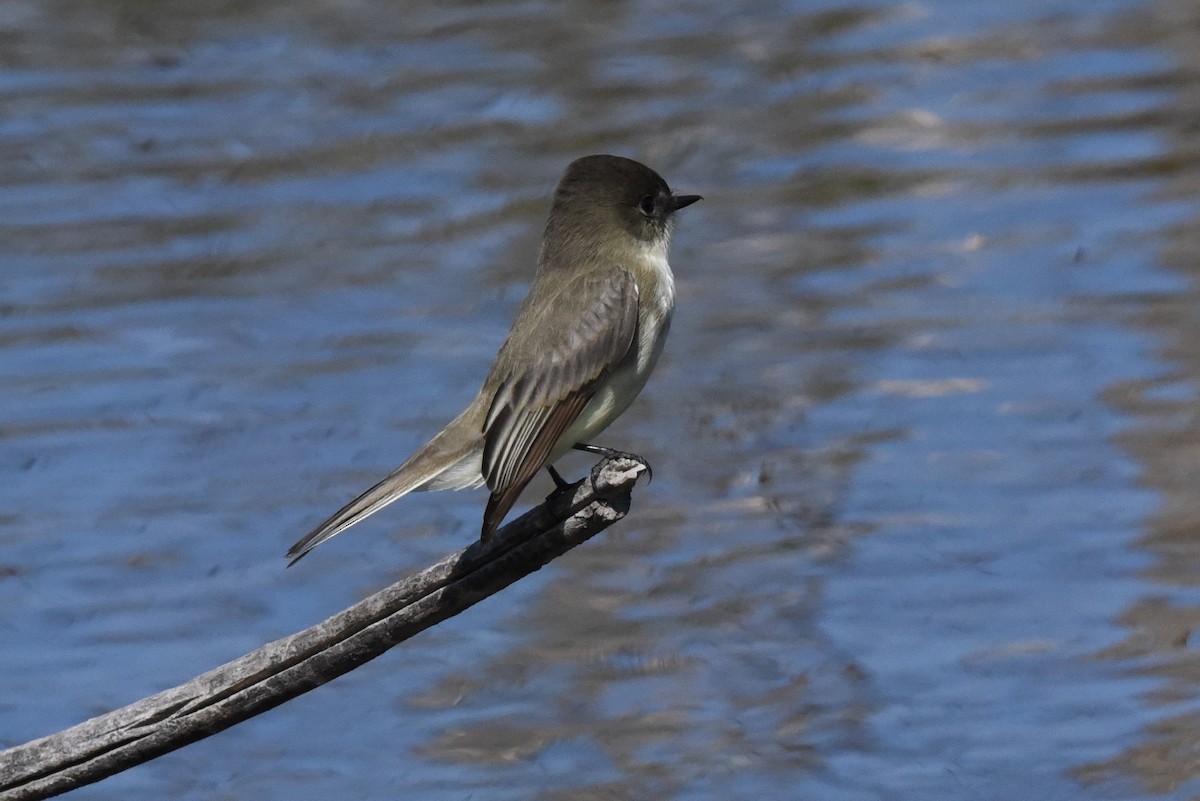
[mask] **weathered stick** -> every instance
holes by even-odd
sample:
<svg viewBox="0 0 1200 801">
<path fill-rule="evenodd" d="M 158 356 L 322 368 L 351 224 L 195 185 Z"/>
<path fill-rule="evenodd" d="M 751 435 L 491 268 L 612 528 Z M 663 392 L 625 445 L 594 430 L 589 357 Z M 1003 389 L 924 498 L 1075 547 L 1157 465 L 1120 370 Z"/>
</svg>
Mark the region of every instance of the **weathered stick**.
<svg viewBox="0 0 1200 801">
<path fill-rule="evenodd" d="M 180 685 L 57 733 L 0 752 L 0 801 L 29 801 L 51 797 L 101 779 L 221 731 L 317 687 L 361 665 L 413 635 L 456 614 L 532 572 L 621 519 L 628 510 L 632 487 L 645 466 L 629 459 L 604 459 L 593 469 L 592 476 L 552 495 L 542 504 L 496 533 L 486 544 L 478 542 L 348 608 L 320 624 L 277 641 Z"/>
</svg>

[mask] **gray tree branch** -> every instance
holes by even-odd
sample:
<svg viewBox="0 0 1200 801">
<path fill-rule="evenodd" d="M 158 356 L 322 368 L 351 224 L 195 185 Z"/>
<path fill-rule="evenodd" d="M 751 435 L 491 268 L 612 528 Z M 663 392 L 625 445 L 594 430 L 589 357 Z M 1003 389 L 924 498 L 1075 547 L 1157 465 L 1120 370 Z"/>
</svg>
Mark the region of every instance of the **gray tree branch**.
<svg viewBox="0 0 1200 801">
<path fill-rule="evenodd" d="M 221 731 L 317 687 L 361 665 L 417 633 L 455 615 L 532 572 L 621 519 L 628 512 L 631 489 L 646 466 L 629 459 L 603 459 L 587 478 L 549 497 L 546 502 L 501 529 L 486 543 L 478 542 L 402 580 L 313 627 L 271 643 L 181 685 L 51 735 L 0 752 L 0 801 L 29 801 L 51 797 L 104 778 Z"/>
</svg>

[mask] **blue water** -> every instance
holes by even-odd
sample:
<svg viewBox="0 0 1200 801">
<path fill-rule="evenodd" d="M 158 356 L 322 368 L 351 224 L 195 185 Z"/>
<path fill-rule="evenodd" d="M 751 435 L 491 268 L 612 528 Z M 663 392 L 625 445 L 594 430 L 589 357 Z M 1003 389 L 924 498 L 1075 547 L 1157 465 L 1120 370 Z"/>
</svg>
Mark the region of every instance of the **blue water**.
<svg viewBox="0 0 1200 801">
<path fill-rule="evenodd" d="M 1197 363 L 1194 345 L 1196 11 L 1180 2 L 586 4 L 404 7 L 387 4 L 65 4 L 15 1 L 0 8 L 0 686 L 0 744 L 15 745 L 164 689 L 323 618 L 475 537 L 485 496 L 475 492 L 413 496 L 284 570 L 286 547 L 437 431 L 476 392 L 529 281 L 550 193 L 565 164 L 589 152 L 638 157 L 705 201 L 681 213 L 672 255 L 680 297 L 668 349 L 645 394 L 604 439 L 650 459 L 656 480 L 637 489 L 631 517 L 548 568 L 327 686 L 221 734 L 75 793 L 78 798 L 456 798 L 1185 799 L 1197 795 L 1194 630 L 1200 629 L 1200 550 L 1193 544 Z"/>
</svg>

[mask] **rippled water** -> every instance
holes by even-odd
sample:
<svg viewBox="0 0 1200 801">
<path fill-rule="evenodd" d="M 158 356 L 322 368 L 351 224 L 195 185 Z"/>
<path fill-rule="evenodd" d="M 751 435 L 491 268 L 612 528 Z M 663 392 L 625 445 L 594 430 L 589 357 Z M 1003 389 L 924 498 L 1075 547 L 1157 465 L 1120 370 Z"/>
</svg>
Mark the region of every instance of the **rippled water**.
<svg viewBox="0 0 1200 801">
<path fill-rule="evenodd" d="M 76 3 L 0 2 L 0 742 L 13 745 L 142 697 L 313 623 L 474 537 L 484 499 L 478 492 L 411 497 L 285 572 L 283 550 L 317 521 L 393 467 L 475 393 L 527 284 L 550 192 L 567 161 L 591 151 L 634 155 L 706 201 L 682 213 L 672 257 L 681 294 L 670 343 L 648 391 L 606 438 L 651 458 L 657 480 L 637 490 L 632 517 L 546 570 L 335 683 L 224 733 L 77 793 L 79 798 L 920 798 L 1193 798 L 1200 790 L 1195 744 L 1200 736 L 1200 536 L 1196 246 L 1200 12 L 1186 2 L 528 4 L 405 7 L 382 3 Z"/>
</svg>

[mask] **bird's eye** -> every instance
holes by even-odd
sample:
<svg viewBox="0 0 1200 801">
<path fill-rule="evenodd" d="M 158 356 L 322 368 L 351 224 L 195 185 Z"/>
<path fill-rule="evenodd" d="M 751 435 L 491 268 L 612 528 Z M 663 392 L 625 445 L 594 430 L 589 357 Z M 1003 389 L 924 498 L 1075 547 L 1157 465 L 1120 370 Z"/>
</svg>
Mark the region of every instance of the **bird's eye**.
<svg viewBox="0 0 1200 801">
<path fill-rule="evenodd" d="M 638 207 L 641 212 L 647 216 L 653 215 L 655 208 L 655 197 L 652 195 L 647 195 L 642 197 L 638 204 Z"/>
</svg>

